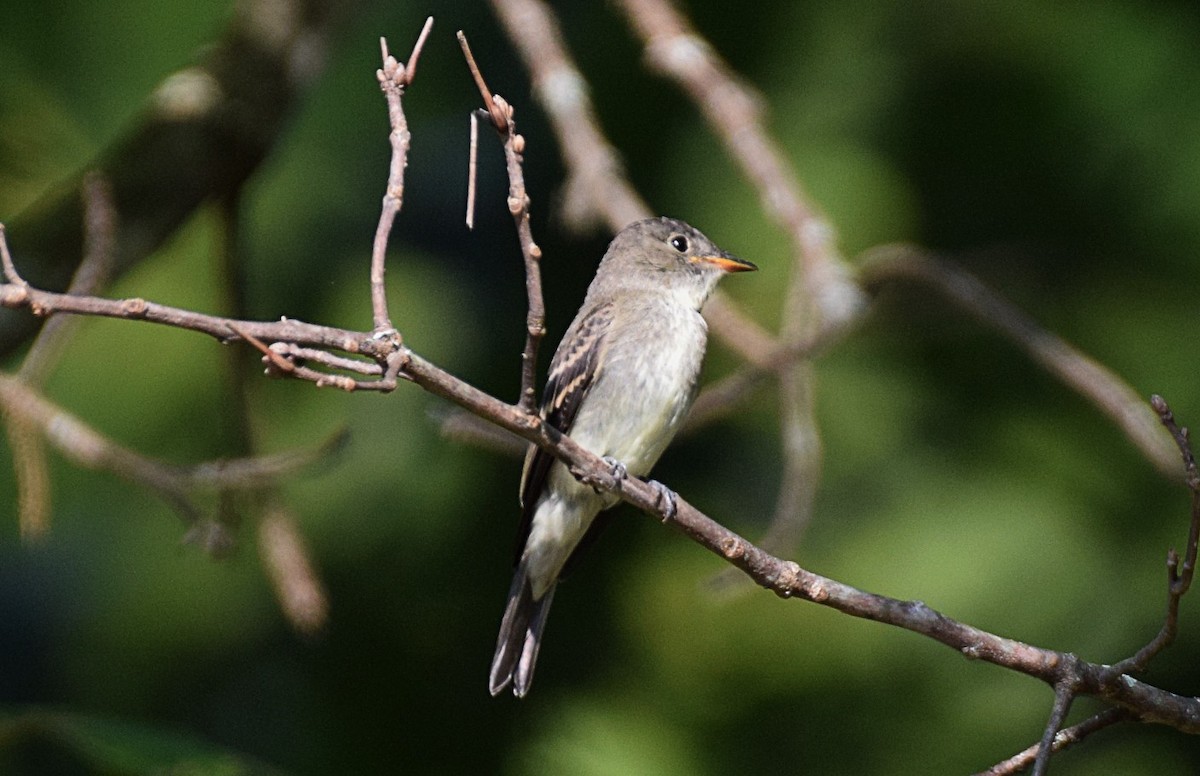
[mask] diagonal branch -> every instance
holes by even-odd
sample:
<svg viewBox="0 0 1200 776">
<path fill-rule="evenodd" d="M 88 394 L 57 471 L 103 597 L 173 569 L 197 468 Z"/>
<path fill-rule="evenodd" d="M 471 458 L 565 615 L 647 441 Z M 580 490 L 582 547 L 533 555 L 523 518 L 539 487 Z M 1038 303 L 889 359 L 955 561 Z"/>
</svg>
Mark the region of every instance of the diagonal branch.
<svg viewBox="0 0 1200 776">
<path fill-rule="evenodd" d="M 727 149 L 759 193 L 764 211 L 786 230 L 803 265 L 803 299 L 790 299 L 790 309 L 803 310 L 813 305 L 819 327 L 840 328 L 859 316 L 865 300 L 836 249 L 834 229 L 808 198 L 780 145 L 765 131 L 761 102 L 668 0 L 619 0 L 618 4 L 642 40 L 649 65 L 674 81 L 690 96 L 725 143 Z"/>
<path fill-rule="evenodd" d="M 1128 710 L 1120 708 L 1110 708 L 1075 725 L 1062 729 L 1054 737 L 1052 746 L 1055 753 L 1083 740 L 1090 735 L 1118 723 L 1135 719 Z M 1023 771 L 1033 764 L 1041 749 L 1041 744 L 1035 744 L 975 776 L 1009 776 Z"/>
<path fill-rule="evenodd" d="M 1066 385 L 1087 399 L 1114 423 L 1161 473 L 1173 479 L 1178 479 L 1178 455 L 1169 439 L 1163 435 L 1158 417 L 1140 396 L 1117 375 L 1054 334 L 1044 329 L 1028 316 L 968 273 L 915 246 L 889 245 L 870 250 L 863 258 L 860 269 L 864 285 L 873 292 L 886 282 L 903 279 L 924 283 L 941 292 L 981 323 L 994 329 L 1025 350 L 1029 356 Z"/>
<path fill-rule="evenodd" d="M 575 476 L 595 488 L 616 493 L 622 500 L 667 523 L 748 575 L 754 582 L 786 599 L 796 598 L 826 606 L 852 616 L 884 623 L 918 633 L 948 646 L 969 659 L 981 660 L 1037 678 L 1053 686 L 1066 682 L 1077 688 L 1077 694 L 1097 697 L 1132 711 L 1143 721 L 1167 725 L 1187 733 L 1200 734 L 1200 698 L 1181 696 L 1124 675 L 1113 681 L 1106 681 L 1106 667 L 988 632 L 950 618 L 919 601 L 905 601 L 867 592 L 801 568 L 798 564 L 775 557 L 707 516 L 677 495 L 674 514 L 667 512 L 659 489 L 638 479 L 617 479 L 608 464 L 538 418 L 527 415 L 456 378 L 409 351 L 405 370 L 415 384 L 544 448 L 566 464 Z"/>
</svg>

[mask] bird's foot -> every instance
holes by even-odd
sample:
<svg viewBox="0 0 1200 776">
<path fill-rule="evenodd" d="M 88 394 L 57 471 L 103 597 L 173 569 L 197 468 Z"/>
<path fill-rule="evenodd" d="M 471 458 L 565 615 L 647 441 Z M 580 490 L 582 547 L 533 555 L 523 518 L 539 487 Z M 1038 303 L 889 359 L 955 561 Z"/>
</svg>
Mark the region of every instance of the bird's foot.
<svg viewBox="0 0 1200 776">
<path fill-rule="evenodd" d="M 663 513 L 663 522 L 667 523 L 673 520 L 676 516 L 678 510 L 676 496 L 672 490 L 657 480 L 646 480 L 647 484 L 656 490 L 656 507 Z"/>
<path fill-rule="evenodd" d="M 610 468 L 610 474 L 616 482 L 617 489 L 620 489 L 621 482 L 629 476 L 625 465 L 620 461 L 610 456 L 603 456 L 602 459 Z"/>
</svg>

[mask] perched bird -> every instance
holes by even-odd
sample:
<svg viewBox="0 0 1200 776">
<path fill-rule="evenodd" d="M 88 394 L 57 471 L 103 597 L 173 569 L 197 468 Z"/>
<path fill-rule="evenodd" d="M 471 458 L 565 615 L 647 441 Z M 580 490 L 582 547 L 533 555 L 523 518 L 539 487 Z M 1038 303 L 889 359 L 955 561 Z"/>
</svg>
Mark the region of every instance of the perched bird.
<svg viewBox="0 0 1200 776">
<path fill-rule="evenodd" d="M 694 399 L 708 331 L 700 310 L 722 275 L 757 269 L 754 265 L 723 252 L 698 230 L 679 220 L 656 218 L 632 223 L 617 234 L 603 257 L 583 303 L 552 359 L 541 410 L 544 420 L 611 464 L 618 473 L 638 477 L 646 475 L 675 435 Z M 559 576 L 574 563 L 579 548 L 588 545 L 603 521 L 593 523 L 598 513 L 616 504 L 619 497 L 579 483 L 563 464 L 539 447 L 531 447 L 525 462 L 521 487 L 522 518 L 517 545 L 516 571 L 508 597 L 490 675 L 490 691 L 494 696 L 511 684 L 515 696 L 524 697 L 530 687 L 545 622 Z"/>
</svg>

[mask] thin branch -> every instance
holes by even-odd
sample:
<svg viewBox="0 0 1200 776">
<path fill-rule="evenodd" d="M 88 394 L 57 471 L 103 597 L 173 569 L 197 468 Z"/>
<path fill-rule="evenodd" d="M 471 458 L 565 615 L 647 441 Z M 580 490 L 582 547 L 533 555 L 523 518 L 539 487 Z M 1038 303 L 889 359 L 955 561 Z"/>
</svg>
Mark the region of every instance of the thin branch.
<svg viewBox="0 0 1200 776">
<path fill-rule="evenodd" d="M 892 245 L 873 249 L 862 257 L 861 274 L 865 287 L 875 291 L 886 282 L 902 279 L 919 281 L 935 288 L 980 322 L 997 331 L 1025 350 L 1030 357 L 1069 387 L 1087 399 L 1114 423 L 1161 473 L 1172 479 L 1178 479 L 1178 456 L 1171 443 L 1162 432 L 1158 418 L 1145 401 L 1116 374 L 1081 352 L 1058 336 L 1042 328 L 1028 316 L 968 273 L 914 246 Z"/>
<path fill-rule="evenodd" d="M 468 230 L 473 230 L 476 199 L 477 177 L 479 111 L 472 111 L 469 117 L 470 135 L 468 161 L 468 184 L 466 216 L 465 220 Z"/>
<path fill-rule="evenodd" d="M 382 376 L 384 370 L 378 363 L 340 357 L 323 350 L 299 347 L 291 343 L 276 342 L 269 346 L 272 356 L 265 355 L 265 360 L 281 366 L 273 357 L 277 355 L 286 358 L 289 362 L 283 369 L 289 372 L 295 365 L 295 361 L 318 363 L 328 368 L 377 377 Z"/>
<path fill-rule="evenodd" d="M 1182 597 L 1188 592 L 1193 581 L 1200 538 L 1200 474 L 1190 443 L 1188 430 L 1178 425 L 1168 404 L 1161 396 L 1151 396 L 1151 405 L 1177 446 L 1185 467 L 1185 482 L 1191 493 L 1191 518 L 1182 566 L 1177 551 L 1173 548 L 1168 551 L 1166 567 L 1167 573 L 1167 610 L 1164 622 L 1156 636 L 1131 657 L 1108 668 L 1109 682 L 1126 673 L 1140 673 L 1156 655 L 1174 642 L 1179 630 L 1179 610 Z"/>
<path fill-rule="evenodd" d="M 46 399 L 39 393 L 15 378 L 0 375 L 0 403 L 6 411 L 32 425 L 65 457 L 86 468 L 107 471 L 156 491 L 190 524 L 197 522 L 201 512 L 192 501 L 191 492 L 198 489 L 221 490 L 251 490 L 260 488 L 328 456 L 345 444 L 345 435 L 341 432 L 316 449 L 309 451 L 295 451 L 269 456 L 206 462 L 190 466 L 172 466 L 144 456 L 116 443 L 71 414 Z"/>
<path fill-rule="evenodd" d="M 1075 687 L 1069 682 L 1061 682 L 1055 686 L 1055 698 L 1050 716 L 1045 727 L 1034 762 L 1032 776 L 1044 776 L 1048 768 L 1050 758 L 1054 751 L 1054 741 L 1060 731 L 1076 695 Z"/>
<path fill-rule="evenodd" d="M 405 369 L 413 381 L 421 387 L 491 421 L 546 449 L 566 464 L 576 477 L 595 488 L 617 494 L 622 500 L 671 525 L 702 546 L 746 573 L 754 582 L 784 598 L 797 598 L 833 608 L 848 615 L 890 624 L 925 636 L 954 649 L 969 659 L 978 659 L 1035 677 L 1054 686 L 1066 681 L 1078 688 L 1078 694 L 1095 696 L 1136 712 L 1141 720 L 1167 725 L 1188 733 L 1200 733 L 1200 699 L 1178 695 L 1127 676 L 1115 682 L 1102 683 L 1106 667 L 994 634 L 949 618 L 920 601 L 906 601 L 869 593 L 803 569 L 798 564 L 775 557 L 708 517 L 677 495 L 673 515 L 666 510 L 659 489 L 638 479 L 616 479 L 609 465 L 556 430 L 452 376 L 410 351 Z"/>
<path fill-rule="evenodd" d="M 386 39 L 381 37 L 382 66 L 376 74 L 387 103 L 391 131 L 389 136 L 392 152 L 386 191 L 373 245 L 370 277 L 374 332 L 384 332 L 393 330 L 387 307 L 385 276 L 387 243 L 396 216 L 402 207 L 404 188 L 404 174 L 411 137 L 401 103 L 404 90 L 413 81 L 417 59 L 432 27 L 433 18 L 429 17 L 410 55 L 408 68 L 389 54 Z"/>
<path fill-rule="evenodd" d="M 1062 729 L 1055 735 L 1052 746 L 1055 753 L 1083 740 L 1090 735 L 1118 723 L 1128 721 L 1135 718 L 1124 708 L 1110 708 L 1075 725 Z M 1042 748 L 1040 744 L 1035 744 L 975 776 L 1010 776 L 1022 772 L 1033 764 Z"/>
<path fill-rule="evenodd" d="M 18 289 L 27 287 L 28 285 L 20 276 L 16 269 L 8 246 L 6 230 L 4 224 L 0 223 L 0 268 L 8 284 L 15 285 Z"/>
<path fill-rule="evenodd" d="M 511 40 L 516 44 L 531 78 L 536 98 L 549 117 L 569 176 L 565 186 L 568 222 L 581 226 L 603 220 L 613 233 L 630 223 L 654 215 L 624 175 L 619 155 L 603 136 L 586 80 L 571 59 L 562 42 L 563 37 L 551 9 L 539 0 L 492 0 L 492 6 Z"/>
<path fill-rule="evenodd" d="M 383 360 L 400 349 L 400 344 L 391 337 L 313 324 L 285 318 L 273 322 L 239 321 L 158 304 L 138 298 L 112 300 L 98 297 L 63 294 L 34 289 L 18 276 L 16 281 L 0 285 L 0 306 L 16 309 L 28 308 L 35 316 L 48 316 L 61 313 L 87 315 L 145 321 L 204 333 L 224 343 L 234 342 L 242 337 L 232 332 L 231 323 L 241 332 L 267 342 L 288 342 L 300 346 L 322 347 Z M 0 225 L 0 256 L 7 255 L 8 247 L 3 238 L 3 225 Z"/>
<path fill-rule="evenodd" d="M 531 414 L 537 410 L 536 369 L 537 354 L 545 332 L 545 314 L 540 271 L 541 250 L 533 238 L 530 223 L 530 201 L 525 184 L 522 166 L 525 138 L 516 132 L 513 107 L 499 95 L 491 93 L 473 56 L 464 32 L 459 31 L 457 35 L 465 58 L 495 128 L 503 141 L 509 183 L 508 208 L 514 219 L 525 266 L 528 305 L 526 325 L 526 342 L 522 357 L 521 385 L 518 406 L 524 411 Z"/>
<path fill-rule="evenodd" d="M 8 442 L 12 456 L 17 492 L 17 511 L 20 538 L 26 542 L 37 542 L 48 533 L 51 521 L 51 487 L 44 441 L 34 425 L 19 415 L 10 411 L 6 404 L 0 404 L 0 417 L 4 422 Z"/>
</svg>

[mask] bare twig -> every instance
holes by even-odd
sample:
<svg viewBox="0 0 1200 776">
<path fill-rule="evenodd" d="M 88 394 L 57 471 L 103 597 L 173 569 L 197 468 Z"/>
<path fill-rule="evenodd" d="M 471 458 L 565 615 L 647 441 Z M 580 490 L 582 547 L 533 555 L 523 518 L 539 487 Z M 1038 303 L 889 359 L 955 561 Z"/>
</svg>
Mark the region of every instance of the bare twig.
<svg viewBox="0 0 1200 776">
<path fill-rule="evenodd" d="M 1054 751 L 1054 742 L 1061 729 L 1075 697 L 1076 693 L 1075 687 L 1069 682 L 1064 681 L 1055 686 L 1055 700 L 1034 760 L 1032 776 L 1044 776 L 1048 767 L 1050 758 Z"/>
<path fill-rule="evenodd" d="M 344 444 L 345 436 L 340 433 L 315 450 L 285 453 L 271 456 L 208 462 L 190 466 L 172 466 L 139 454 L 112 441 L 17 379 L 0 375 L 0 403 L 7 412 L 20 417 L 38 429 L 64 456 L 83 467 L 107 471 L 156 491 L 191 524 L 198 519 L 201 511 L 193 504 L 191 492 L 198 489 L 221 490 L 251 490 L 259 488 L 327 456 Z"/>
<path fill-rule="evenodd" d="M 1057 752 L 1083 740 L 1088 736 L 1115 724 L 1134 719 L 1128 710 L 1120 708 L 1110 708 L 1093 716 L 1082 722 L 1059 731 L 1053 741 L 1053 751 Z M 1040 744 L 1034 744 L 1026 749 L 980 773 L 975 776 L 1011 776 L 1023 771 L 1031 766 L 1042 748 Z"/>
<path fill-rule="evenodd" d="M 528 450 L 528 443 L 510 432 L 468 411 L 455 407 L 443 407 L 430 412 L 445 438 L 516 458 L 524 456 Z"/>
<path fill-rule="evenodd" d="M 601 218 L 611 231 L 615 232 L 632 222 L 654 215 L 625 177 L 618 154 L 603 136 L 586 81 L 571 59 L 562 43 L 563 38 L 550 8 L 539 0 L 492 0 L 492 6 L 511 39 L 516 43 L 531 77 L 536 97 L 551 120 L 569 176 L 565 187 L 568 219 L 579 227 Z"/>
<path fill-rule="evenodd" d="M 521 385 L 518 406 L 527 413 L 535 413 L 537 400 L 536 387 L 536 369 L 537 353 L 545 331 L 545 316 L 540 269 L 541 250 L 533 238 L 530 223 L 530 201 L 525 184 L 522 166 L 525 138 L 516 132 L 513 107 L 499 95 L 491 93 L 473 56 L 464 33 L 460 30 L 457 35 L 468 66 L 484 101 L 486 110 L 503 142 L 509 181 L 508 208 L 515 221 L 525 266 L 528 304 L 526 326 L 526 342 L 522 357 Z"/>
<path fill-rule="evenodd" d="M 0 408 L 0 415 L 4 422 L 9 446 L 12 454 L 17 491 L 17 508 L 19 531 L 22 541 L 36 542 L 48 533 L 51 521 L 51 492 L 47 458 L 43 439 L 34 425 L 19 415 L 10 411 L 5 403 Z"/>
<path fill-rule="evenodd" d="M 7 282 L 17 287 L 18 289 L 27 287 L 28 285 L 18 274 L 8 247 L 6 230 L 4 225 L 0 223 L 0 267 Z"/>
<path fill-rule="evenodd" d="M 1049 372 L 1089 401 L 1114 422 L 1157 469 L 1170 479 L 1178 479 L 1178 456 L 1169 440 L 1162 432 L 1158 418 L 1145 401 L 1116 374 L 1084 354 L 1058 336 L 1042 328 L 1028 316 L 968 273 L 914 246 L 892 245 L 873 249 L 862 257 L 861 272 L 865 286 L 876 289 L 885 282 L 897 279 L 916 280 L 934 287 L 982 323 L 1001 333 L 1023 349 Z"/>
<path fill-rule="evenodd" d="M 1167 552 L 1167 610 L 1163 625 L 1154 638 L 1132 656 L 1111 666 L 1108 670 L 1107 680 L 1112 681 L 1123 674 L 1141 672 L 1153 658 L 1174 641 L 1178 633 L 1181 598 L 1188 592 L 1193 581 L 1200 541 L 1200 474 L 1190 443 L 1188 430 L 1178 425 L 1168 404 L 1161 396 L 1155 395 L 1151 397 L 1151 405 L 1177 446 L 1184 464 L 1186 485 L 1191 493 L 1191 517 L 1187 542 L 1181 566 L 1179 553 L 1173 548 Z"/>
<path fill-rule="evenodd" d="M 396 216 L 402 207 L 404 187 L 404 174 L 411 137 L 400 101 L 405 89 L 413 81 L 417 59 L 432 27 L 433 19 L 429 17 L 410 55 L 408 68 L 389 54 L 386 39 L 380 38 L 383 64 L 377 71 L 377 78 L 386 98 L 391 129 L 390 138 L 392 153 L 386 191 L 373 245 L 371 267 L 371 294 L 375 332 L 387 332 L 393 329 L 387 306 L 386 290 L 384 282 L 388 238 Z"/>
<path fill-rule="evenodd" d="M 466 217 L 465 221 L 468 229 L 473 231 L 476 198 L 477 176 L 479 111 L 471 111 L 469 119 L 470 133 L 468 163 L 468 183 Z"/>
<path fill-rule="evenodd" d="M 383 362 L 402 349 L 399 343 L 392 337 L 311 324 L 287 318 L 272 322 L 238 321 L 154 303 L 138 298 L 113 300 L 96 297 L 56 293 L 34 289 L 17 275 L 15 282 L 0 284 L 0 306 L 16 309 L 27 308 L 35 315 L 46 316 L 62 313 L 88 315 L 146 321 L 205 333 L 224 343 L 236 341 L 242 336 L 232 332 L 231 324 L 244 335 L 249 335 L 265 342 L 288 342 L 300 347 L 308 346 L 332 349 L 365 356 Z M 0 257 L 9 254 L 0 224 Z"/>
<path fill-rule="evenodd" d="M 405 368 L 412 380 L 423 388 L 493 422 L 546 449 L 565 463 L 576 476 L 594 487 L 617 494 L 623 500 L 669 524 L 783 598 L 798 598 L 833 608 L 848 615 L 878 621 L 916 632 L 950 647 L 969 658 L 986 661 L 1042 680 L 1053 686 L 1068 681 L 1078 688 L 1078 694 L 1095 696 L 1133 711 L 1144 721 L 1167 725 L 1187 733 L 1200 733 L 1200 699 L 1178 695 L 1127 676 L 1116 682 L 1101 683 L 1106 667 L 1071 658 L 1067 654 L 1008 639 L 952 619 L 917 601 L 904 601 L 866 592 L 801 568 L 798 564 L 775 557 L 700 512 L 683 498 L 676 495 L 674 515 L 667 512 L 659 489 L 636 478 L 616 480 L 609 465 L 536 417 L 530 416 L 468 385 L 411 352 Z"/>
<path fill-rule="evenodd" d="M 299 347 L 291 343 L 281 342 L 276 342 L 271 345 L 270 349 L 274 355 L 282 356 L 289 360 L 284 370 L 291 371 L 297 361 L 318 363 L 327 368 L 378 377 L 382 375 L 384 370 L 378 363 L 341 357 L 335 355 L 323 350 Z M 278 364 L 275 359 L 264 355 L 266 360 L 274 364 Z"/>
</svg>

